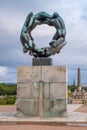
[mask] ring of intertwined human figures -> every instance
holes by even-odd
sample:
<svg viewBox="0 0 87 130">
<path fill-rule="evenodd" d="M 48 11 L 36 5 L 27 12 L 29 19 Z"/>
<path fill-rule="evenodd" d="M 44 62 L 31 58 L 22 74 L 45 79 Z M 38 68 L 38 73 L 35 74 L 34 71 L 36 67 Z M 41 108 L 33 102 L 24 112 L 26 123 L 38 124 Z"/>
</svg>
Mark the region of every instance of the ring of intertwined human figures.
<svg viewBox="0 0 87 130">
<path fill-rule="evenodd" d="M 49 44 L 50 45 L 49 47 L 42 47 L 42 48 L 38 48 L 35 43 L 33 43 L 33 39 L 30 40 L 32 41 L 33 44 L 33 46 L 31 46 L 29 50 L 30 50 L 30 53 L 29 54 L 35 56 L 35 57 L 47 57 L 53 55 L 53 54 L 58 53 L 58 50 L 56 50 L 56 48 L 52 48 L 52 46 L 56 46 L 54 45 L 56 43 L 57 40 L 56 40 L 53 42 L 53 40 L 50 43 L 52 43 L 52 46 L 51 46 L 51 44 Z M 47 24 L 49 26 L 49 21 L 47 21 L 47 23 L 46 23 L 46 21 L 45 22 L 44 21 L 43 22 L 41 21 L 41 24 L 38 24 L 38 25 Z M 31 36 L 31 32 L 32 30 L 30 31 L 30 33 L 29 33 L 29 37 L 33 37 Z M 54 26 L 55 28 L 54 23 L 51 26 Z M 35 21 L 32 23 L 35 24 Z M 36 28 L 37 24 L 34 29 Z M 49 53 L 50 50 L 50 53 Z M 52 21 L 51 22 L 52 23 Z M 40 20 L 39 20 L 40 21 Z M 54 50 L 53 49 L 54 49 Z"/>
<path fill-rule="evenodd" d="M 55 54 L 60 52 L 60 51 L 63 47 L 67 43 L 65 39 L 66 31 L 65 25 L 63 20 L 59 14 L 55 12 L 55 13 L 52 14 L 54 15 L 49 15 L 48 13 L 44 12 L 40 12 L 34 15 L 33 16 L 33 12 L 31 12 L 27 17 L 22 29 L 20 37 L 22 45 L 23 45 L 23 51 L 24 53 L 29 52 L 29 54 L 35 57 L 48 57 Z M 39 48 L 35 45 L 34 40 L 31 34 L 31 32 L 37 25 L 41 25 L 43 24 L 47 24 L 47 25 L 55 27 L 56 31 L 56 32 L 53 37 L 51 43 L 50 41 L 49 46 L 45 47 Z"/>
</svg>

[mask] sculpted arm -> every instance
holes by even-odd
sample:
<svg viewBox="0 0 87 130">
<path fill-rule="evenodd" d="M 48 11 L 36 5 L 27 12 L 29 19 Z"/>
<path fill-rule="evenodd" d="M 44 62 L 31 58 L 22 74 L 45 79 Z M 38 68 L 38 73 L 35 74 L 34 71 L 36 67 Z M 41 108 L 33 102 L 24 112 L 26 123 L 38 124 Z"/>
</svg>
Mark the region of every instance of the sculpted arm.
<svg viewBox="0 0 87 130">
<path fill-rule="evenodd" d="M 61 27 L 62 35 L 65 36 L 66 34 L 66 29 L 65 24 L 61 16 L 58 16 L 58 19 L 60 23 Z"/>
</svg>

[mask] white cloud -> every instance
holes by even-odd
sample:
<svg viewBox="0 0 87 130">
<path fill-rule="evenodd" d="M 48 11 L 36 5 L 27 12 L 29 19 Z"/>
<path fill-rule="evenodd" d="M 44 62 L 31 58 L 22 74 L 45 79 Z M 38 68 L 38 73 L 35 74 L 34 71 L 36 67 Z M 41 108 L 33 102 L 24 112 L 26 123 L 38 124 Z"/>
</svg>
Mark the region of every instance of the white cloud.
<svg viewBox="0 0 87 130">
<path fill-rule="evenodd" d="M 15 33 L 20 32 L 21 29 L 24 23 L 24 15 L 23 14 L 12 11 L 11 13 L 11 11 L 1 10 L 0 11 L 0 29 L 3 30 L 8 33 L 13 34 L 17 34 Z"/>
<path fill-rule="evenodd" d="M 52 41 L 52 37 L 53 37 L 56 31 L 55 28 L 47 25 L 41 25 L 37 26 L 32 32 L 32 35 L 34 39 L 35 44 L 39 47 L 42 48 L 40 47 L 44 47 L 49 46 L 49 42 Z"/>
<path fill-rule="evenodd" d="M 79 65 L 83 65 L 87 64 L 87 57 L 86 59 L 87 56 L 83 55 L 85 56 L 79 55 L 78 55 L 74 57 L 73 58 L 76 64 L 77 60 Z"/>
<path fill-rule="evenodd" d="M 31 9 L 34 13 L 37 13 L 42 10 L 47 12 L 50 14 L 52 14 L 54 12 L 58 12 L 64 20 L 66 25 L 67 34 L 66 35 L 67 45 L 61 50 L 60 54 L 53 56 L 52 56 L 54 64 L 57 65 L 61 64 L 62 65 L 87 65 L 87 48 L 86 50 L 87 44 L 87 19 L 85 19 L 83 18 L 84 14 L 87 14 L 87 0 L 76 0 L 72 1 L 68 0 L 50 0 L 50 2 L 46 0 L 45 0 L 42 2 L 40 2 L 40 0 L 33 2 L 29 0 L 26 0 L 26 2 L 19 0 L 21 1 L 17 2 L 18 6 L 16 11 L 16 3 L 14 7 L 14 3 L 16 2 L 10 4 L 9 0 L 7 5 L 0 8 L 0 31 L 4 30 L 3 33 L 3 37 L 6 36 L 9 38 L 0 38 L 0 48 L 2 48 L 2 44 L 6 45 L 5 46 L 5 51 L 2 51 L 2 54 L 0 54 L 0 56 L 3 55 L 1 59 L 5 58 L 4 59 L 5 66 L 7 61 L 7 66 L 10 66 L 6 58 L 7 54 L 10 59 L 11 67 L 15 62 L 15 66 L 19 64 L 23 65 L 23 64 L 27 65 L 29 59 L 29 65 L 31 61 L 31 57 L 28 56 L 28 54 L 22 54 L 22 48 L 20 44 L 17 39 L 19 38 L 19 35 L 22 27 L 26 18 Z M 55 32 L 55 29 L 51 27 L 47 27 L 43 25 L 44 26 L 39 26 L 33 30 L 32 35 L 34 37 L 35 41 L 35 43 L 42 46 L 47 46 Z M 12 81 L 12 77 L 15 77 L 15 74 L 9 70 L 11 68 L 5 68 L 1 67 L 0 70 L 0 76 L 1 74 L 3 75 L 4 73 L 3 80 L 8 81 L 6 80 L 11 79 Z M 18 52 L 17 54 L 14 46 L 17 45 L 17 49 L 21 48 L 20 49 L 20 51 L 18 50 L 19 54 Z M 12 40 L 13 40 L 14 43 L 17 42 L 16 44 L 13 44 L 13 48 L 9 45 L 12 44 Z M 10 37 L 13 38 L 10 43 Z M 4 35 L 7 34 L 10 33 L 11 35 Z M 15 37 L 14 38 L 10 36 L 13 35 Z M 17 58 L 14 58 L 17 56 L 15 55 L 18 55 Z M 13 53 L 15 56 L 13 58 Z M 3 62 L 1 61 L 0 61 L 1 63 Z M 0 78 L 1 80 L 1 75 Z M 26 4 L 27 2 L 27 6 Z M 28 4 L 29 2 L 29 6 Z M 14 47 L 14 51 L 13 49 Z M 8 51 L 9 49 L 9 53 Z M 6 53 L 6 57 L 5 55 Z"/>
<path fill-rule="evenodd" d="M 7 72 L 7 67 L 4 67 L 0 66 L 0 76 L 4 76 Z"/>
<path fill-rule="evenodd" d="M 44 25 L 38 25 L 32 32 L 32 34 L 39 38 L 42 37 L 42 38 L 47 37 L 49 37 L 55 33 L 53 32 L 56 32 L 55 28 L 51 26 L 46 25 L 42 24 Z"/>
<path fill-rule="evenodd" d="M 11 82 L 17 82 L 17 77 L 16 70 L 15 69 L 10 67 L 10 68 L 3 66 L 5 67 L 1 66 L 0 67 L 0 82 L 8 82 L 6 83 Z"/>
</svg>

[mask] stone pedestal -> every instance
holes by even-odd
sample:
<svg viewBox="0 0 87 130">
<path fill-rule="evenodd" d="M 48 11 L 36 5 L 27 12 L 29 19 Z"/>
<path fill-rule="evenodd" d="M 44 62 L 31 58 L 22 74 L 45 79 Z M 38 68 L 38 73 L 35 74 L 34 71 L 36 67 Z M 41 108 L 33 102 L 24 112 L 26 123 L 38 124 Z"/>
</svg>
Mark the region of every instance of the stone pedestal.
<svg viewBox="0 0 87 130">
<path fill-rule="evenodd" d="M 64 66 L 33 66 L 29 67 L 18 67 L 17 82 L 17 116 L 22 117 L 26 116 L 29 117 L 66 117 L 67 105 L 66 101 L 67 99 L 67 76 L 66 67 Z"/>
<path fill-rule="evenodd" d="M 52 59 L 51 58 L 47 58 L 43 57 L 44 58 L 40 57 L 42 58 L 37 57 L 39 58 L 33 58 L 32 62 L 32 66 L 51 66 L 52 64 Z"/>
</svg>

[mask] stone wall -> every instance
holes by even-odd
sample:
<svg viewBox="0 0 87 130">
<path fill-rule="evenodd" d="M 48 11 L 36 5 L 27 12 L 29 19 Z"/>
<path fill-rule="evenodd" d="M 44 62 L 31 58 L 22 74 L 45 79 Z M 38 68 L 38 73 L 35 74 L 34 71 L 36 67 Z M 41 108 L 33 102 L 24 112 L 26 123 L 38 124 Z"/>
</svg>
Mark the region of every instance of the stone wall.
<svg viewBox="0 0 87 130">
<path fill-rule="evenodd" d="M 18 67 L 17 82 L 17 116 L 24 117 L 22 116 L 35 117 L 66 117 L 67 105 L 66 106 L 67 94 L 67 76 L 66 67 L 64 66 L 33 66 L 29 67 Z"/>
</svg>

